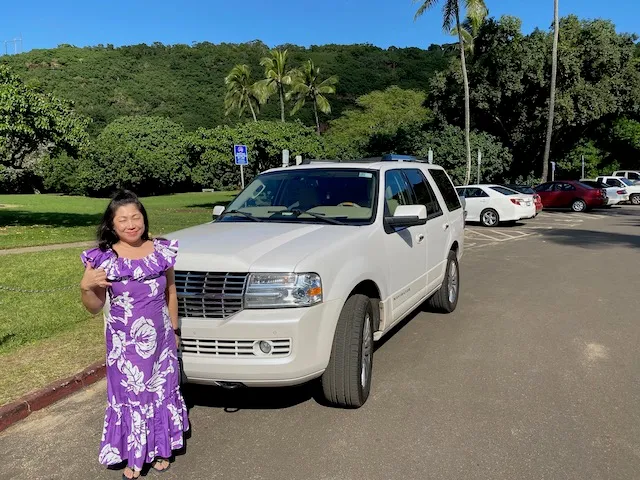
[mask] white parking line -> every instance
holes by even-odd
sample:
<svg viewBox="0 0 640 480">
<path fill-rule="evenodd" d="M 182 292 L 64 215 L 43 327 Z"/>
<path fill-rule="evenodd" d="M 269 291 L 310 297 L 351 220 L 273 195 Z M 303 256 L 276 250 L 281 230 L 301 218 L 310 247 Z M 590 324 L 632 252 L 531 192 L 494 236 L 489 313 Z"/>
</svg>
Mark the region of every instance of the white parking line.
<svg viewBox="0 0 640 480">
<path fill-rule="evenodd" d="M 508 233 L 496 230 L 487 230 L 487 233 L 481 232 L 467 228 L 465 232 L 472 236 L 477 236 L 482 238 L 474 238 L 474 240 L 482 240 L 487 239 L 492 241 L 501 242 L 507 241 L 528 236 L 533 235 L 533 233 L 529 233 L 520 231 L 516 231 L 512 230 Z M 497 235 L 503 235 L 501 237 Z"/>
</svg>

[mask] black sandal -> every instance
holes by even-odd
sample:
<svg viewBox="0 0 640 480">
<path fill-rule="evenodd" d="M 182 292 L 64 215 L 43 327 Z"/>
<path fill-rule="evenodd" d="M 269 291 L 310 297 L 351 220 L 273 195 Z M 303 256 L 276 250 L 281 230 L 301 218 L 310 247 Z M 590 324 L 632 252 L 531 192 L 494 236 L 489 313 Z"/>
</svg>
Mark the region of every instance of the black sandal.
<svg viewBox="0 0 640 480">
<path fill-rule="evenodd" d="M 171 463 L 169 459 L 157 457 L 154 461 L 151 466 L 155 472 L 162 473 L 164 473 L 170 469 L 171 465 Z M 166 460 L 167 464 L 166 468 L 160 470 L 160 469 L 155 468 L 155 465 L 159 462 L 165 462 Z"/>
</svg>

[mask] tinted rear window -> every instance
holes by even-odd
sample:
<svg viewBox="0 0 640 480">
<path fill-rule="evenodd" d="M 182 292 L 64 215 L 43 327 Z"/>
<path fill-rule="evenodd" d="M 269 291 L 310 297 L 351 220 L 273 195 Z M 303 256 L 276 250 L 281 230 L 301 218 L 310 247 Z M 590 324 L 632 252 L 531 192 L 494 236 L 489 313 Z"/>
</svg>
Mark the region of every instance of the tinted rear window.
<svg viewBox="0 0 640 480">
<path fill-rule="evenodd" d="M 429 172 L 434 180 L 444 199 L 449 211 L 454 211 L 461 208 L 461 205 L 459 197 L 450 179 L 444 170 L 436 169 L 429 169 Z"/>
</svg>

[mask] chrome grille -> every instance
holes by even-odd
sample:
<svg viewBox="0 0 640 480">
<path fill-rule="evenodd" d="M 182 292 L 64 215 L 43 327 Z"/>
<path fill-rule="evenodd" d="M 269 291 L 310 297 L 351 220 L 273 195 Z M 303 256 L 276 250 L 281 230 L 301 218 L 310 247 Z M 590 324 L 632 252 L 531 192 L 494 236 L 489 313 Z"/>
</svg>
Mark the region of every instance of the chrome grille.
<svg viewBox="0 0 640 480">
<path fill-rule="evenodd" d="M 270 354 L 262 354 L 257 347 L 260 340 L 230 340 L 208 339 L 181 338 L 181 350 L 185 353 L 219 356 L 225 356 L 248 357 L 254 356 L 263 357 L 281 357 L 288 356 L 291 352 L 291 339 L 272 339 L 268 340 L 272 346 L 272 350 Z"/>
<path fill-rule="evenodd" d="M 248 273 L 227 273 L 184 271 L 175 271 L 175 279 L 178 301 L 179 316 L 184 317 L 223 319 L 235 314 L 243 309 L 243 296 Z"/>
</svg>

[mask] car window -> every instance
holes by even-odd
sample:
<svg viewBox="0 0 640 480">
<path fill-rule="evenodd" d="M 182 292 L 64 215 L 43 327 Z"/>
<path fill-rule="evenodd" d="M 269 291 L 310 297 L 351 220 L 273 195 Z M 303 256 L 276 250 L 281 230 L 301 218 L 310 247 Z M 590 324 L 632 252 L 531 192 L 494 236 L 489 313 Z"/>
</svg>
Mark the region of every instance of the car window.
<svg viewBox="0 0 640 480">
<path fill-rule="evenodd" d="M 549 192 L 554 190 L 554 183 L 545 183 L 535 187 L 535 191 L 540 192 Z"/>
<path fill-rule="evenodd" d="M 465 197 L 468 198 L 476 198 L 489 197 L 489 196 L 486 192 L 481 189 L 477 187 L 467 187 L 465 193 Z"/>
<path fill-rule="evenodd" d="M 426 206 L 428 218 L 433 218 L 442 215 L 442 210 L 434 193 L 423 173 L 418 169 L 406 169 L 405 173 L 416 197 L 417 204 Z"/>
<path fill-rule="evenodd" d="M 605 181 L 605 182 L 607 185 L 615 187 L 622 187 L 625 185 L 621 179 L 610 178 Z"/>
<path fill-rule="evenodd" d="M 465 195 L 465 188 L 462 188 L 456 187 L 456 190 L 458 194 L 460 197 L 464 197 Z"/>
<path fill-rule="evenodd" d="M 635 180 L 639 180 L 640 178 L 640 174 L 639 174 L 635 172 L 627 172 L 626 176 L 628 179 Z"/>
<path fill-rule="evenodd" d="M 619 181 L 618 187 L 619 186 L 623 186 L 628 185 L 626 186 L 631 186 L 635 184 L 635 182 L 625 178 L 621 178 Z"/>
<path fill-rule="evenodd" d="M 386 206 L 390 215 L 393 216 L 397 207 L 403 205 L 409 205 L 412 203 L 411 192 L 411 188 L 401 170 L 388 170 L 385 175 L 385 196 Z"/>
<path fill-rule="evenodd" d="M 441 194 L 449 211 L 452 212 L 458 209 L 462 208 L 460 200 L 452 183 L 449 177 L 444 170 L 438 169 L 429 169 L 429 172 Z"/>
<path fill-rule="evenodd" d="M 566 183 L 559 183 L 557 184 L 556 185 L 556 191 L 575 191 L 576 189 L 573 185 Z M 590 188 L 592 187 L 590 187 L 585 185 L 585 187 Z"/>
<path fill-rule="evenodd" d="M 504 195 L 509 196 L 518 194 L 519 192 L 513 190 L 508 188 L 497 186 L 495 187 L 488 187 L 495 191 Z"/>
</svg>

